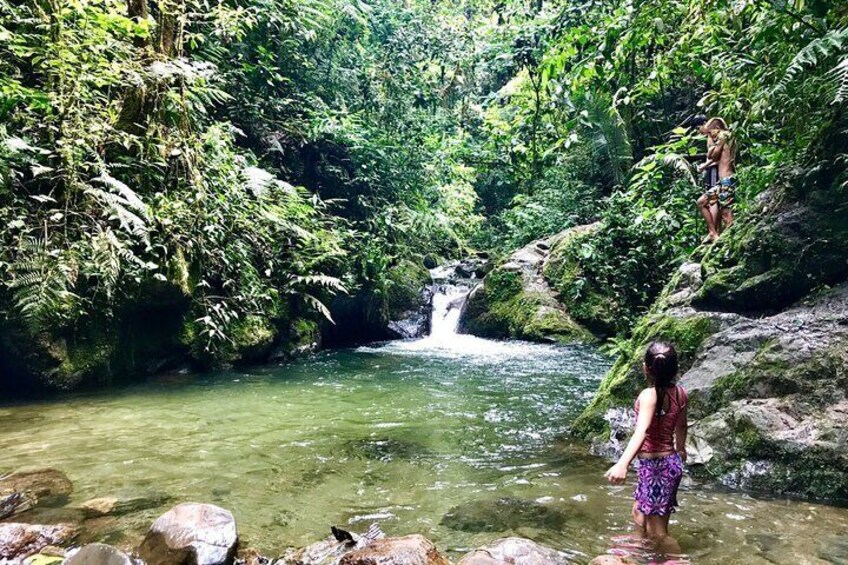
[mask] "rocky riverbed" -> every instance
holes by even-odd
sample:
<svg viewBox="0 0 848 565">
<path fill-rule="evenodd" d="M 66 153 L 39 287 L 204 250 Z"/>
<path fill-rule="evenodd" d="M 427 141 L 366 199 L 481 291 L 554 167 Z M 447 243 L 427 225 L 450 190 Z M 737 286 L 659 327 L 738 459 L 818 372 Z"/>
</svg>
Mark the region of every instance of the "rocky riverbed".
<svg viewBox="0 0 848 565">
<path fill-rule="evenodd" d="M 72 491 L 72 484 L 61 472 L 50 469 L 15 473 L 0 480 L 0 502 L 6 519 L 15 520 L 0 523 L 0 565 L 143 565 L 451 565 L 449 561 L 429 539 L 417 534 L 388 538 L 375 523 L 363 535 L 332 527 L 330 536 L 306 547 L 285 549 L 279 556 L 265 556 L 248 545 L 240 544 L 236 520 L 230 511 L 212 504 L 192 502 L 177 504 L 154 521 L 138 547 L 117 547 L 102 543 L 77 544 L 82 525 L 70 522 L 45 524 L 28 522 L 28 514 L 41 504 L 60 505 Z M 456 565 L 565 565 L 573 562 L 572 555 L 523 538 L 509 537 L 495 539 L 488 545 L 475 549 L 459 559 Z M 151 501 L 123 501 L 112 498 L 102 498 L 83 503 L 77 515 L 86 518 L 112 516 L 142 507 Z M 614 556 L 603 556 L 591 562 L 600 565 L 610 565 L 629 562 Z"/>
</svg>

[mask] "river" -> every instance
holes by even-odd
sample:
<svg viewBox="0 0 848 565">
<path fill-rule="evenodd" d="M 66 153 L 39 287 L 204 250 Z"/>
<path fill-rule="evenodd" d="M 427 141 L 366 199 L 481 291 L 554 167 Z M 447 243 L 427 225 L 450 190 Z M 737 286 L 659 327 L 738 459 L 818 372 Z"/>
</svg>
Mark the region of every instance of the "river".
<svg viewBox="0 0 848 565">
<path fill-rule="evenodd" d="M 508 534 L 528 537 L 567 552 L 580 562 L 608 551 L 637 554 L 642 563 L 651 559 L 633 547 L 629 536 L 630 487 L 609 487 L 601 477 L 608 464 L 560 437 L 593 393 L 609 361 L 591 348 L 488 341 L 454 333 L 458 311 L 446 307 L 453 296 L 436 294 L 438 317 L 429 338 L 317 354 L 285 365 L 199 375 L 171 374 L 134 387 L 0 408 L 0 472 L 29 467 L 52 467 L 65 471 L 75 485 L 70 508 L 94 497 L 149 498 L 151 507 L 130 514 L 87 521 L 85 537 L 132 549 L 156 516 L 178 501 L 209 501 L 234 511 L 243 543 L 272 556 L 286 547 L 308 544 L 328 534 L 331 524 L 358 531 L 377 521 L 388 534 L 422 533 L 452 557 Z M 681 494 L 681 508 L 671 527 L 692 563 L 819 563 L 831 535 L 848 533 L 848 510 L 789 500 L 756 498 L 685 480 Z M 31 520 L 81 519 L 67 507 L 30 512 Z"/>
</svg>

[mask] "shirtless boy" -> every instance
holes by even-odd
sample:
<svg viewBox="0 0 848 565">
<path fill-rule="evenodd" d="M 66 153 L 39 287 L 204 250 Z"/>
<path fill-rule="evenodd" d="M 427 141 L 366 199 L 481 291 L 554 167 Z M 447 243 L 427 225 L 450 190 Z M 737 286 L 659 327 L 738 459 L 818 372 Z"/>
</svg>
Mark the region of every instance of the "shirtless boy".
<svg viewBox="0 0 848 565">
<path fill-rule="evenodd" d="M 705 239 L 705 243 L 714 242 L 719 236 L 721 232 L 732 224 L 734 199 L 737 182 L 735 178 L 735 145 L 730 131 L 722 118 L 715 117 L 708 120 L 699 128 L 699 132 L 707 137 L 707 160 L 698 167 L 699 172 L 706 172 L 708 179 L 706 192 L 698 199 L 697 205 L 707 223 L 708 235 Z"/>
</svg>

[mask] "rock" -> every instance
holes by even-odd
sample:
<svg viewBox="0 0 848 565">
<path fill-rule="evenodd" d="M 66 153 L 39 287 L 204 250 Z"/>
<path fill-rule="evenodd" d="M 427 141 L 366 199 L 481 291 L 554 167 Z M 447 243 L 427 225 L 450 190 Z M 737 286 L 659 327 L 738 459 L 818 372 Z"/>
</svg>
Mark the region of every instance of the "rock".
<svg viewBox="0 0 848 565">
<path fill-rule="evenodd" d="M 836 565 L 848 565 L 848 536 L 842 535 L 828 538 L 821 543 L 818 553 L 819 557 L 827 561 Z"/>
<path fill-rule="evenodd" d="M 35 470 L 17 471 L 0 479 L 0 516 L 7 512 L 6 517 L 30 509 L 39 503 L 46 504 L 60 504 L 66 502 L 69 496 L 73 491 L 73 485 L 63 472 L 53 469 L 39 469 Z"/>
<path fill-rule="evenodd" d="M 361 535 L 332 527 L 332 535 L 318 542 L 301 549 L 290 549 L 274 565 L 338 565 L 343 556 L 353 551 L 364 549 L 377 540 L 385 538 L 385 536 L 377 524 L 372 524 L 366 533 Z"/>
<path fill-rule="evenodd" d="M 124 498 L 112 497 L 105 497 L 92 499 L 85 502 L 80 505 L 81 510 L 86 518 L 95 518 L 108 515 L 119 516 L 162 506 L 170 500 L 170 496 L 159 494 L 152 494 L 147 496 L 140 496 Z"/>
<path fill-rule="evenodd" d="M 94 543 L 82 547 L 74 552 L 65 560 L 63 565 L 135 565 L 131 558 L 124 553 L 112 546 L 100 543 Z"/>
<path fill-rule="evenodd" d="M 473 290 L 469 296 L 461 320 L 460 331 L 478 336 L 492 338 L 514 338 L 545 342 L 582 342 L 594 340 L 592 334 L 570 316 L 569 311 L 561 304 L 559 294 L 550 286 L 543 273 L 549 250 L 561 240 L 570 238 L 587 228 L 581 227 L 566 231 L 541 241 L 535 241 L 511 254 L 506 261 L 487 274 L 482 283 Z"/>
<path fill-rule="evenodd" d="M 456 506 L 449 510 L 443 517 L 440 524 L 451 529 L 468 532 L 503 532 L 524 527 L 535 527 L 554 530 L 559 530 L 568 522 L 568 516 L 562 511 L 534 501 L 508 497 L 498 499 L 477 501 Z"/>
<path fill-rule="evenodd" d="M 37 497 L 28 493 L 15 492 L 5 495 L 0 495 L 0 519 L 4 519 L 22 513 L 31 509 L 37 504 Z"/>
<path fill-rule="evenodd" d="M 139 555 L 149 565 L 217 565 L 233 563 L 238 539 L 236 525 L 233 515 L 227 510 L 210 504 L 194 503 L 185 503 L 176 506 L 158 518 L 152 525 L 139 549 Z"/>
<path fill-rule="evenodd" d="M 486 546 L 475 550 L 462 557 L 457 565 L 565 565 L 571 562 L 565 554 L 540 545 L 530 540 L 516 537 L 510 537 L 497 540 Z"/>
<path fill-rule="evenodd" d="M 12 523 L 2 523 L 0 527 L 0 561 L 7 560 L 14 562 L 19 561 L 38 552 L 47 546 L 65 544 L 72 540 L 79 532 L 78 527 L 69 524 L 43 525 Z"/>
<path fill-rule="evenodd" d="M 0 479 L 0 491 L 28 492 L 43 500 L 53 497 L 62 498 L 66 497 L 73 492 L 73 485 L 63 472 L 53 469 L 37 469 L 39 470 L 19 471 L 6 476 Z"/>
<path fill-rule="evenodd" d="M 433 543 L 420 535 L 411 535 L 406 537 L 381 539 L 373 542 L 365 548 L 349 552 L 339 561 L 339 565 L 449 565 L 447 559 L 440 554 Z"/>
</svg>

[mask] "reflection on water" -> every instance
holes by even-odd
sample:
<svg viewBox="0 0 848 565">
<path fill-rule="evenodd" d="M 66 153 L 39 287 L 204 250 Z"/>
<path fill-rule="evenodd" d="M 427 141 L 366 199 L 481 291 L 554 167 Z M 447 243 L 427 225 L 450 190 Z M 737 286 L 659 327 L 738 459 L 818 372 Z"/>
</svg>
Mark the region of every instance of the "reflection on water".
<svg viewBox="0 0 848 565">
<path fill-rule="evenodd" d="M 608 363 L 590 349 L 495 342 L 455 335 L 441 340 L 425 340 L 320 354 L 293 364 L 179 379 L 162 379 L 134 388 L 46 403 L 0 408 L 0 471 L 23 467 L 55 467 L 66 472 L 75 484 L 71 507 L 94 497 L 151 498 L 154 506 L 116 518 L 103 518 L 86 522 L 87 537 L 127 546 L 135 545 L 152 520 L 169 505 L 184 500 L 211 501 L 234 511 L 244 543 L 273 555 L 289 545 L 306 545 L 327 534 L 332 523 L 360 531 L 376 520 L 388 534 L 423 533 L 453 556 L 507 534 L 528 537 L 578 556 L 578 563 L 603 552 L 639 554 L 643 563 L 651 559 L 649 551 L 628 538 L 632 486 L 611 488 L 601 479 L 607 463 L 587 456 L 585 448 L 557 440 L 597 386 Z M 804 503 L 759 500 L 701 485 L 683 484 L 680 511 L 672 520 L 672 531 L 693 563 L 816 563 L 848 533 L 848 510 Z M 32 519 L 81 518 L 73 510 L 42 510 Z"/>
</svg>

